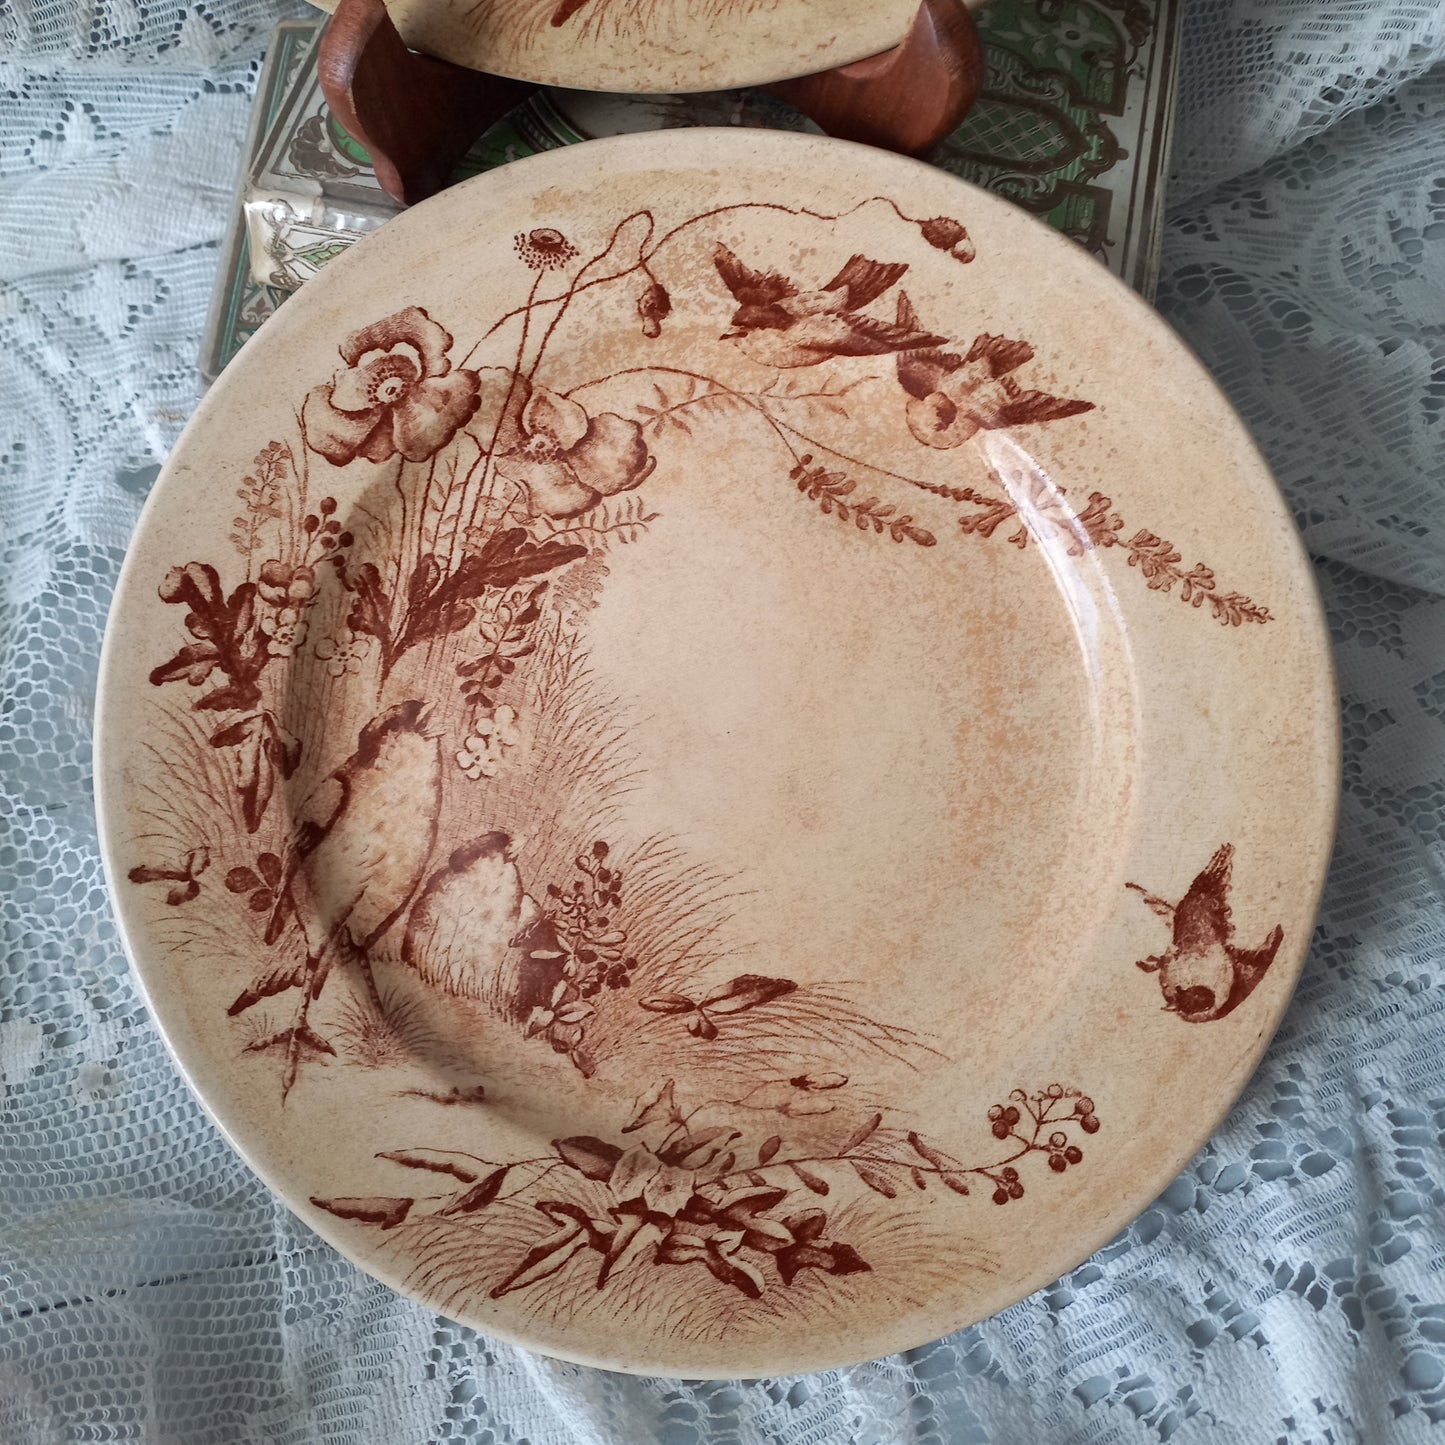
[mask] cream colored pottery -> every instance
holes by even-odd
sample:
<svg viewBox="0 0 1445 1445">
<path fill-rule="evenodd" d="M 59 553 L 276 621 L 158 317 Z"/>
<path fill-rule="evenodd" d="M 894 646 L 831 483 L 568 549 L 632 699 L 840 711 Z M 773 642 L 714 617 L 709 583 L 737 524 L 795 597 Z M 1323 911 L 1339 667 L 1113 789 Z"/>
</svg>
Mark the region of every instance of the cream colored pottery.
<svg viewBox="0 0 1445 1445">
<path fill-rule="evenodd" d="M 118 589 L 103 661 L 96 777 L 110 883 L 138 977 L 186 1078 L 247 1162 L 309 1225 L 381 1280 L 489 1334 L 587 1364 L 688 1377 L 793 1373 L 912 1347 L 994 1312 L 1077 1264 L 1145 1206 L 1200 1146 L 1253 1070 L 1300 972 L 1329 850 L 1337 784 L 1337 719 L 1322 611 L 1290 517 L 1250 439 L 1199 365 L 1155 314 L 1083 252 L 1007 204 L 923 165 L 818 137 L 703 130 L 608 139 L 522 161 L 408 211 L 325 270 L 248 344 L 200 406 L 151 495 Z"/>
<path fill-rule="evenodd" d="M 469 67 L 537 83 L 594 90 L 652 93 L 718 89 L 761 84 L 825 70 L 888 50 L 905 36 L 918 9 L 918 0 L 392 0 L 387 9 L 409 46 Z M 336 0 L 315 0 L 325 10 L 334 10 Z"/>
</svg>

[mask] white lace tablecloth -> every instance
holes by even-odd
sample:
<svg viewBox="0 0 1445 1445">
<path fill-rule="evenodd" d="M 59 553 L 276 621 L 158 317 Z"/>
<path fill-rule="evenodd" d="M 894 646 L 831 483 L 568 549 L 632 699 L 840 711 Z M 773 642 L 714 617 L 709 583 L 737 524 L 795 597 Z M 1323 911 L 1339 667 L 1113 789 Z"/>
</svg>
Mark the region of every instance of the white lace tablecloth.
<svg viewBox="0 0 1445 1445">
<path fill-rule="evenodd" d="M 1315 560 L 1335 642 L 1346 738 L 1340 836 L 1321 921 L 1297 997 L 1257 1076 L 1204 1152 L 1127 1231 L 1069 1277 L 990 1321 L 906 1356 L 807 1378 L 719 1385 L 636 1379 L 560 1364 L 491 1342 L 408 1303 L 345 1263 L 278 1205 L 227 1148 L 175 1074 L 129 979 L 100 876 L 90 789 L 90 731 L 97 653 L 110 590 L 145 488 L 196 399 L 195 356 L 260 50 L 279 9 L 272 0 L 0 0 L 0 1164 L 0 1442 L 298 1442 L 505 1445 L 845 1445 L 1089 1442 L 1333 1445 L 1425 1440 L 1445 1414 L 1445 14 L 1438 0 L 1192 0 L 1160 306 L 1225 385 L 1275 467 Z"/>
</svg>

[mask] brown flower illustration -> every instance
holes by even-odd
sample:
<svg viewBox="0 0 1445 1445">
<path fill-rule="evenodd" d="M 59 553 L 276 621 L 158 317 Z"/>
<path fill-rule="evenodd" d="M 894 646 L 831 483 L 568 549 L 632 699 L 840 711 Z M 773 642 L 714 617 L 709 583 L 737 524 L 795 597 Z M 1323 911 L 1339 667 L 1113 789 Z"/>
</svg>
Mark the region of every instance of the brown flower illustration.
<svg viewBox="0 0 1445 1445">
<path fill-rule="evenodd" d="M 670 295 L 660 283 L 653 281 L 641 293 L 636 304 L 636 310 L 643 323 L 643 335 L 654 340 L 661 334 L 661 322 L 671 314 L 672 307 Z"/>
<path fill-rule="evenodd" d="M 302 419 L 308 445 L 336 465 L 345 465 L 360 456 L 376 463 L 398 454 L 412 462 L 426 461 L 450 441 L 479 405 L 479 381 L 476 372 L 452 368 L 446 354 L 453 337 L 415 305 L 352 333 L 339 349 L 346 366 L 330 381 L 314 388 L 305 399 Z"/>
<path fill-rule="evenodd" d="M 263 614 L 260 619 L 260 628 L 267 640 L 268 656 L 284 658 L 294 656 L 306 641 L 310 624 L 299 607 L 282 607 L 271 613 Z"/>
<path fill-rule="evenodd" d="M 358 674 L 374 644 L 374 639 L 368 635 L 357 633 L 346 627 L 340 627 L 334 636 L 323 638 L 316 643 L 314 650 L 315 656 L 325 663 L 330 676 L 341 677 L 347 673 Z"/>
<path fill-rule="evenodd" d="M 669 1164 L 644 1145 L 638 1144 L 624 1151 L 614 1164 L 608 1183 L 620 1204 L 641 1200 L 651 1212 L 674 1219 L 693 1198 L 698 1183 L 696 1171 Z"/>
<path fill-rule="evenodd" d="M 538 228 L 526 233 L 518 233 L 514 238 L 514 247 L 525 264 L 532 270 L 541 271 L 560 269 L 579 255 L 577 248 L 558 230 L 551 228 Z"/>
<path fill-rule="evenodd" d="M 626 1149 L 588 1135 L 552 1141 L 561 1162 L 587 1178 L 604 1183 L 614 1203 L 595 1213 L 567 1199 L 541 1200 L 534 1205 L 558 1227 L 540 1240 L 491 1294 L 494 1299 L 556 1274 L 576 1253 L 589 1249 L 603 1256 L 594 1287 L 603 1290 L 613 1276 L 636 1265 L 683 1266 L 700 1263 L 717 1279 L 755 1300 L 768 1288 L 767 1260 L 771 1255 L 781 1282 L 790 1286 L 800 1271 L 813 1268 L 834 1275 L 867 1272 L 871 1268 L 852 1246 L 823 1238 L 829 1220 L 824 1209 L 809 1208 L 780 1219 L 770 1212 L 788 1200 L 788 1186 L 732 1182 L 736 1129 L 714 1128 L 691 1135 L 675 1105 L 671 1079 L 646 1095 L 629 1131 L 649 1122 L 663 1124 L 670 1142 L 656 1149 L 640 1142 Z M 317 1201 L 334 1213 L 333 1202 Z"/>
<path fill-rule="evenodd" d="M 457 765 L 465 776 L 474 781 L 496 775 L 506 754 L 521 741 L 521 733 L 517 725 L 517 711 L 510 706 L 500 705 L 477 714 L 460 750 L 455 753 Z"/>
<path fill-rule="evenodd" d="M 302 565 L 290 565 L 274 559 L 263 562 L 258 579 L 258 591 L 263 601 L 277 608 L 306 606 L 316 593 L 316 576 L 313 567 Z"/>
<path fill-rule="evenodd" d="M 955 259 L 966 264 L 975 259 L 976 249 L 965 227 L 955 219 L 939 216 L 920 223 L 920 228 L 923 238 L 934 248 L 948 253 Z"/>
<path fill-rule="evenodd" d="M 513 428 L 512 444 L 502 450 L 496 465 L 499 474 L 527 490 L 532 512 L 562 518 L 579 515 L 604 497 L 637 487 L 653 471 L 655 460 L 646 449 L 639 423 L 605 411 L 593 417 L 578 402 L 537 386 L 530 391 Z"/>
</svg>

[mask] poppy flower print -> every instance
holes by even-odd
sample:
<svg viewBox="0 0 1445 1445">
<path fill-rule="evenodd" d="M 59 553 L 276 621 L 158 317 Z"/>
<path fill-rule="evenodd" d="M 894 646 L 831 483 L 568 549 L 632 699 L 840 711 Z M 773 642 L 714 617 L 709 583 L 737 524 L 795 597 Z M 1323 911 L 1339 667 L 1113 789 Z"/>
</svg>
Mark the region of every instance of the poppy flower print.
<svg viewBox="0 0 1445 1445">
<path fill-rule="evenodd" d="M 477 373 L 453 368 L 447 354 L 453 338 L 421 308 L 413 306 L 350 334 L 339 349 L 346 366 L 308 394 L 301 413 L 307 444 L 338 467 L 360 458 L 379 464 L 399 454 L 410 462 L 425 461 L 451 442 L 458 430 L 474 414 L 479 401 Z"/>
<path fill-rule="evenodd" d="M 565 267 L 579 255 L 578 250 L 561 231 L 551 228 L 536 228 L 529 232 L 516 234 L 513 247 L 526 266 L 535 271 L 550 271 Z"/>
<path fill-rule="evenodd" d="M 592 417 L 579 402 L 539 387 L 532 389 L 522 408 L 518 433 L 496 462 L 496 472 L 523 488 L 533 515 L 563 518 L 578 516 L 605 498 L 637 487 L 650 476 L 656 464 L 646 447 L 640 423 L 606 411 Z"/>
</svg>

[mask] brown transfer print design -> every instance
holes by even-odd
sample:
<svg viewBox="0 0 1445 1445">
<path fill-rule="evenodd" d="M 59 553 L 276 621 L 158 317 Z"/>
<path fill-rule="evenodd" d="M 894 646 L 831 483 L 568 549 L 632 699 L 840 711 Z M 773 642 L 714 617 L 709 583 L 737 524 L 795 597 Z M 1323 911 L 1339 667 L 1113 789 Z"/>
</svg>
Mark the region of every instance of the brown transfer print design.
<svg viewBox="0 0 1445 1445">
<path fill-rule="evenodd" d="M 925 1281 L 940 1264 L 906 1214 L 907 1191 L 958 1197 L 984 1183 L 1001 1205 L 1021 1197 L 1025 1164 L 1061 1173 L 1082 1158 L 1071 1130 L 1093 1133 L 1099 1119 L 1077 1091 L 1019 1092 L 990 1116 L 997 1158 L 921 1139 L 871 1077 L 919 1067 L 936 1042 L 861 1010 L 846 983 L 800 980 L 783 960 L 757 957 L 732 924 L 755 880 L 670 835 L 632 836 L 621 801 L 646 768 L 626 706 L 592 672 L 590 617 L 615 570 L 641 566 L 668 519 L 656 496 L 695 483 L 698 446 L 747 445 L 779 481 L 778 509 L 805 503 L 820 516 L 815 546 L 897 546 L 920 567 L 960 534 L 948 524 L 984 474 L 974 439 L 1044 426 L 1061 429 L 1094 404 L 1018 379 L 1049 374 L 1028 343 L 983 335 L 965 344 L 926 324 L 900 287 L 911 265 L 827 247 L 835 216 L 753 201 L 701 212 L 661 233 L 646 209 L 589 238 L 539 226 L 514 238 L 525 298 L 467 338 L 412 304 L 337 339 L 337 361 L 294 398 L 290 419 L 239 478 L 227 557 L 176 559 L 157 586 L 175 624 L 148 677 L 158 697 L 129 879 L 166 895 L 154 936 L 180 958 L 246 959 L 222 1002 L 248 1065 L 272 1069 L 282 1105 L 307 1078 L 338 1069 L 440 1068 L 435 1086 L 396 1088 L 392 1096 L 455 1121 L 500 1106 L 485 1057 L 499 1036 L 535 1087 L 552 1068 L 595 1101 L 615 1132 L 556 1139 L 548 1156 L 441 1168 L 465 1188 L 436 1197 L 389 1193 L 380 1170 L 376 1198 L 317 1202 L 338 1217 L 412 1232 L 412 1258 L 429 1280 L 526 1297 L 538 1310 L 573 1310 L 587 1265 L 672 1312 L 646 1282 L 685 1266 L 734 1301 L 853 1287 L 872 1272 Z M 565 384 L 550 352 L 560 322 L 578 297 L 605 287 L 636 363 Z M 887 197 L 870 197 L 880 250 L 893 235 L 967 265 L 975 247 L 958 220 L 911 217 Z M 795 254 L 750 254 L 734 223 L 758 208 L 788 216 L 806 233 Z M 678 276 L 705 325 L 685 364 L 650 364 L 649 346 L 676 324 Z M 669 1078 L 698 1103 L 683 1114 L 668 1096 L 631 1108 L 647 1078 Z M 677 262 L 669 250 L 684 235 L 703 246 Z M 1091 510 L 1070 525 L 1112 536 Z"/>
<path fill-rule="evenodd" d="M 660 0 L 473 0 L 464 13 L 479 21 L 485 5 L 488 20 L 505 21 L 508 31 L 525 36 L 546 29 L 565 29 L 578 39 L 593 38 L 607 25 L 612 25 L 618 33 L 648 24 Z M 777 0 L 687 0 L 684 9 L 703 18 L 711 18 L 775 8 Z M 669 8 L 676 8 L 676 0 L 668 0 Z"/>
<path fill-rule="evenodd" d="M 1143 528 L 1125 537 L 1126 524 L 1107 495 L 1092 491 L 1084 508 L 1076 511 L 1067 500 L 1066 491 L 1035 471 L 1025 483 L 1021 493 L 1008 498 L 992 496 L 968 485 L 951 494 L 955 499 L 973 504 L 981 509 L 958 519 L 963 533 L 990 539 L 1002 525 L 1017 522 L 1006 541 L 1024 551 L 1030 538 L 1058 536 L 1069 556 L 1078 557 L 1095 550 L 1118 548 L 1125 552 L 1129 568 L 1137 570 L 1151 591 L 1174 595 L 1196 610 L 1204 608 L 1224 628 L 1273 621 L 1270 611 L 1238 591 L 1221 592 L 1213 569 L 1201 562 L 1183 570 L 1182 556 L 1173 543 Z M 1044 397 L 1040 404 L 1058 402 L 1057 398 Z M 980 341 L 995 342 L 999 339 L 983 337 Z"/>
<path fill-rule="evenodd" d="M 579 11 L 595 0 L 558 0 L 556 7 L 552 12 L 548 23 L 553 27 L 561 27 Z"/>
<path fill-rule="evenodd" d="M 884 264 L 855 254 L 834 276 L 820 286 L 804 288 L 776 271 L 760 272 L 746 265 L 726 246 L 718 242 L 713 263 L 737 305 L 720 339 L 736 342 L 742 352 L 763 365 L 789 369 L 816 365 L 841 356 L 864 356 L 906 352 L 921 354 L 920 348 L 943 345 L 945 338 L 925 332 L 900 293 L 897 325 L 869 315 L 863 309 L 892 287 L 909 269 L 905 263 Z"/>
<path fill-rule="evenodd" d="M 1095 409 L 1091 401 L 1054 396 L 1034 389 L 1025 390 L 1013 374 L 1034 358 L 1034 348 L 1026 342 L 985 334 L 976 337 L 965 354 L 943 350 L 943 338 L 921 336 L 902 352 L 896 363 L 898 380 L 910 399 L 906 405 L 907 424 L 915 440 L 933 449 L 951 450 L 972 439 L 978 432 L 1066 418 Z M 905 292 L 898 293 L 896 330 L 917 336 L 919 320 Z"/>
<path fill-rule="evenodd" d="M 805 1273 L 837 1277 L 871 1273 L 874 1266 L 847 1236 L 853 1212 L 837 1204 L 860 1186 L 884 1202 L 937 1187 L 963 1197 L 980 1190 L 1001 1207 L 1026 1196 L 1020 1164 L 1036 1160 L 1058 1175 L 1084 1159 L 1079 1140 L 1101 1127 L 1092 1099 L 1057 1084 L 1032 1093 L 1019 1089 L 986 1111 L 997 1157 L 966 1163 L 889 1119 L 890 1111 L 835 1107 L 832 1097 L 849 1083 L 837 1072 L 765 1081 L 735 1100 L 708 1100 L 684 1111 L 668 1078 L 640 1098 L 614 1141 L 585 1135 L 553 1139 L 547 1156 L 502 1163 L 455 1150 L 398 1149 L 377 1158 L 450 1181 L 443 1193 L 311 1198 L 314 1205 L 340 1218 L 390 1231 L 408 1227 L 415 1282 L 498 1299 L 525 1290 L 538 1311 L 559 1315 L 576 1294 L 613 1289 L 633 1306 L 645 1306 L 658 1282 L 674 1298 L 665 1276 L 686 1268 L 689 1299 L 706 1315 L 705 1291 L 757 1300 L 772 1290 L 791 1289 Z M 489 1228 L 493 1211 L 522 1216 L 523 1229 L 499 1251 Z"/>
<path fill-rule="evenodd" d="M 153 883 L 167 883 L 165 901 L 168 906 L 178 907 L 199 896 L 201 887 L 200 876 L 210 864 L 209 850 L 205 847 L 190 849 L 178 864 L 170 866 L 141 864 L 133 867 L 127 873 L 129 881 L 140 884 Z"/>
<path fill-rule="evenodd" d="M 1282 928 L 1277 924 L 1257 949 L 1243 949 L 1234 944 L 1234 924 L 1229 899 L 1234 852 L 1233 844 L 1223 844 L 1176 905 L 1131 882 L 1126 887 L 1140 894 L 1148 908 L 1169 923 L 1173 934 L 1168 949 L 1136 963 L 1142 972 L 1157 973 L 1166 1010 L 1188 1023 L 1210 1022 L 1228 1015 L 1249 997 L 1272 965 L 1283 938 Z"/>
</svg>

